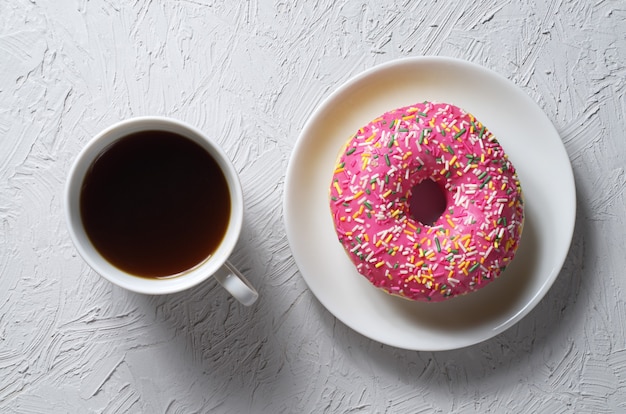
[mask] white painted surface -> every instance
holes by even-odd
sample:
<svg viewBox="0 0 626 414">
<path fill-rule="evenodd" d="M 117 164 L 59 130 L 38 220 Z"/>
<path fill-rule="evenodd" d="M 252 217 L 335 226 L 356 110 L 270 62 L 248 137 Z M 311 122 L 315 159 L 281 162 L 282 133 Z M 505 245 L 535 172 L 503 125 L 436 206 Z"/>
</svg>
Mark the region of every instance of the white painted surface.
<svg viewBox="0 0 626 414">
<path fill-rule="evenodd" d="M 63 0 L 52 2 L 18 0 L 0 2 L 0 353 L 0 411 L 25 413 L 70 412 L 269 412 L 498 412 L 601 413 L 626 412 L 626 258 L 622 251 L 626 240 L 626 121 L 626 6 L 623 1 L 448 1 L 402 2 L 398 1 L 216 2 L 207 0 L 168 2 Z M 560 132 L 571 159 L 577 183 L 578 213 L 573 243 L 559 279 L 540 305 L 516 326 L 483 344 L 442 353 L 402 351 L 369 341 L 338 322 L 312 297 L 293 262 L 284 234 L 281 202 L 285 170 L 291 149 L 307 117 L 323 98 L 355 73 L 395 58 L 427 54 L 451 56 L 479 63 L 511 79 L 537 101 Z M 260 290 L 260 301 L 249 309 L 237 304 L 212 280 L 195 290 L 162 297 L 149 297 L 122 291 L 94 274 L 77 255 L 63 222 L 61 195 L 70 162 L 90 137 L 118 120 L 140 115 L 164 115 L 179 118 L 213 134 L 232 158 L 241 176 L 246 203 L 244 229 L 233 261 Z"/>
</svg>

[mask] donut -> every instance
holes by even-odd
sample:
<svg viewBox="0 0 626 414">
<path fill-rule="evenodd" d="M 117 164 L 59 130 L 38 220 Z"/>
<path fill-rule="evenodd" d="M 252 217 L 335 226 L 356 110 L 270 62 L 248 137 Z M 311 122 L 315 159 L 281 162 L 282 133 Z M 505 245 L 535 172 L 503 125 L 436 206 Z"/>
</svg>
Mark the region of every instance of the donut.
<svg viewBox="0 0 626 414">
<path fill-rule="evenodd" d="M 521 185 L 515 169 L 494 135 L 472 115 L 452 104 L 425 102 L 388 111 L 359 129 L 340 150 L 330 186 L 330 209 L 338 239 L 358 272 L 375 286 L 390 294 L 411 300 L 438 302 L 482 288 L 497 278 L 513 259 L 519 244 L 524 222 L 524 208 Z M 413 216 L 411 206 L 429 203 L 427 199 L 412 199 L 412 194 L 430 179 L 445 200 L 443 211 L 432 223 L 424 223 Z"/>
</svg>

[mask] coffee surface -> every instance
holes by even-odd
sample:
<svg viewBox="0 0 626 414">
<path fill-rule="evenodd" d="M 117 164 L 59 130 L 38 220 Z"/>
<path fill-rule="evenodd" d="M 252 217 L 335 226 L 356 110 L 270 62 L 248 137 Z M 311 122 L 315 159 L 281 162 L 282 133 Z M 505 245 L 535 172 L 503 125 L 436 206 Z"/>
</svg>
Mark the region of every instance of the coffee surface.
<svg viewBox="0 0 626 414">
<path fill-rule="evenodd" d="M 161 277 L 174 275 L 191 268 L 203 261 L 213 253 L 222 241 L 228 225 L 231 207 L 228 184 L 218 164 L 204 148 L 189 139 L 174 133 L 162 131 L 144 131 L 125 136 L 106 148 L 92 165 L 83 182 L 80 203 L 81 217 L 87 234 L 94 246 L 110 263 L 127 272 L 141 277 Z"/>
</svg>

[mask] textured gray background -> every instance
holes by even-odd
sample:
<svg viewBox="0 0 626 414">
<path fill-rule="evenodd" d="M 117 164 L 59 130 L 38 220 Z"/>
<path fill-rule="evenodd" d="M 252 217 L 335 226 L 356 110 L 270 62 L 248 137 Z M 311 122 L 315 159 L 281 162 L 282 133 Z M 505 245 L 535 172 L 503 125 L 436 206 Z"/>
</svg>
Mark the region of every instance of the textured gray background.
<svg viewBox="0 0 626 414">
<path fill-rule="evenodd" d="M 24 413 L 157 412 L 244 412 L 413 413 L 508 412 L 523 413 L 626 412 L 626 306 L 624 301 L 626 226 L 626 121 L 626 2 L 622 1 L 337 1 L 171 1 L 3 0 L 0 11 L 0 411 Z M 486 66 L 515 82 L 539 104 L 559 131 L 572 162 L 577 184 L 577 223 L 570 252 L 555 285 L 536 309 L 510 330 L 482 344 L 451 352 L 409 352 L 378 344 L 353 332 L 328 313 L 309 292 L 293 261 L 285 235 L 282 213 L 283 186 L 289 155 L 305 121 L 321 100 L 352 76 L 381 62 L 425 54 L 458 57 Z M 140 115 L 168 115 L 198 126 L 222 144 L 241 175 L 246 201 L 245 227 L 233 260 L 259 289 L 261 300 L 250 309 L 238 305 L 212 280 L 191 291 L 163 297 L 148 297 L 123 291 L 98 277 L 77 255 L 66 231 L 62 207 L 62 189 L 70 164 L 82 146 L 96 133 L 118 120 Z"/>
</svg>

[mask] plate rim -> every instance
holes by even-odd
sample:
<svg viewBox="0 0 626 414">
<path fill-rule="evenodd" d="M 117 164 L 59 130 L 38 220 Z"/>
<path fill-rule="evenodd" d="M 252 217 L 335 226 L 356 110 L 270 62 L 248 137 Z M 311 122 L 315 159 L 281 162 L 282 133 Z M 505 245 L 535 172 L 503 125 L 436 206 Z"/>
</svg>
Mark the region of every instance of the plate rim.
<svg viewBox="0 0 626 414">
<path fill-rule="evenodd" d="M 313 295 L 330 314 L 354 331 L 371 340 L 390 346 L 402 349 L 418 351 L 443 351 L 463 348 L 484 342 L 504 332 L 516 324 L 535 308 L 551 288 L 562 269 L 569 252 L 574 234 L 577 210 L 576 197 L 576 188 L 572 165 L 565 146 L 555 126 L 545 113 L 531 97 L 515 83 L 491 69 L 463 59 L 441 56 L 417 56 L 395 59 L 370 67 L 349 78 L 338 86 L 320 102 L 310 114 L 300 132 L 290 154 L 284 182 L 283 201 L 283 220 L 285 227 L 287 240 L 294 260 L 302 278 Z M 565 202 L 571 209 L 571 216 L 567 224 L 568 234 L 560 255 L 554 261 L 555 265 L 525 305 L 516 309 L 506 321 L 492 328 L 488 335 L 478 340 L 471 340 L 456 346 L 422 347 L 424 346 L 408 347 L 395 342 L 376 338 L 351 324 L 331 309 L 326 298 L 316 292 L 307 279 L 299 258 L 293 247 L 293 240 L 297 237 L 290 222 L 290 202 L 289 191 L 297 165 L 294 159 L 301 150 L 301 146 L 305 145 L 306 138 L 312 131 L 312 127 L 317 124 L 321 115 L 328 106 L 364 79 L 394 67 L 405 65 L 429 64 L 427 63 L 470 68 L 501 82 L 517 91 L 518 97 L 524 100 L 524 104 L 531 106 L 541 114 L 549 124 L 550 132 L 558 138 L 559 155 L 565 157 L 567 168 L 562 179 L 568 183 L 570 199 Z"/>
</svg>

